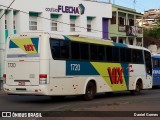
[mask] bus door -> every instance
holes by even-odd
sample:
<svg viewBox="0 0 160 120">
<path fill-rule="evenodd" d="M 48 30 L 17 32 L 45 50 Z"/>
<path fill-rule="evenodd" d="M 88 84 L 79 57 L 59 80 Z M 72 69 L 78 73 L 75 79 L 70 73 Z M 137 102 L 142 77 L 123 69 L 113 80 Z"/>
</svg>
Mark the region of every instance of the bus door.
<svg viewBox="0 0 160 120">
<path fill-rule="evenodd" d="M 156 58 L 152 57 L 153 69 L 153 86 L 160 85 L 160 59 L 158 58 Z"/>
<path fill-rule="evenodd" d="M 146 72 L 146 78 L 148 82 L 152 81 L 152 67 L 151 56 L 150 52 L 146 51 L 144 51 L 145 64 Z M 152 83 L 151 82 L 151 84 L 152 84 Z"/>
</svg>

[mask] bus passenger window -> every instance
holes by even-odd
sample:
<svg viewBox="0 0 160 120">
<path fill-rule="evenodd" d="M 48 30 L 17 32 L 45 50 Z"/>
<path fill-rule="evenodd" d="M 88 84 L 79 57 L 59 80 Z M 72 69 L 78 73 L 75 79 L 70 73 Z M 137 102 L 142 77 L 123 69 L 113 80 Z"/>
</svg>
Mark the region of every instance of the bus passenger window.
<svg viewBox="0 0 160 120">
<path fill-rule="evenodd" d="M 141 50 L 134 50 L 136 49 L 132 50 L 132 54 L 133 60 L 132 58 L 133 61 L 131 62 L 138 64 L 143 64 L 143 55 Z"/>
<path fill-rule="evenodd" d="M 156 68 L 160 67 L 159 64 L 159 59 L 154 59 L 153 57 L 153 67 Z"/>
<path fill-rule="evenodd" d="M 67 41 L 52 39 L 50 39 L 50 43 L 51 51 L 53 59 L 68 59 L 69 57 L 69 42 Z"/>
<path fill-rule="evenodd" d="M 107 61 L 112 62 L 112 56 L 113 58 L 112 53 L 112 47 L 111 46 L 107 46 L 106 49 L 106 57 Z"/>
<path fill-rule="evenodd" d="M 51 51 L 53 59 L 57 59 L 60 58 L 60 46 L 59 48 L 60 44 L 60 41 L 56 40 L 50 40 Z"/>
<path fill-rule="evenodd" d="M 99 45 L 98 48 L 98 60 L 103 61 L 105 60 L 105 47 L 101 45 Z"/>
<path fill-rule="evenodd" d="M 115 62 L 119 62 L 119 48 L 117 47 L 113 47 L 113 53 L 112 54 L 114 63 Z"/>
<path fill-rule="evenodd" d="M 81 59 L 84 60 L 89 60 L 89 47 L 87 46 L 90 46 L 86 43 L 80 43 L 80 51 Z"/>
<path fill-rule="evenodd" d="M 120 61 L 122 62 L 126 62 L 126 49 L 124 48 L 120 48 Z"/>
<path fill-rule="evenodd" d="M 71 42 L 71 58 L 74 59 L 80 59 L 80 53 L 79 42 Z"/>
<path fill-rule="evenodd" d="M 131 49 L 126 49 L 126 62 L 131 63 L 132 61 L 131 57 L 132 58 L 131 56 L 133 55 L 131 53 Z"/>
<path fill-rule="evenodd" d="M 60 58 L 63 59 L 69 59 L 69 42 L 67 41 L 60 41 Z"/>
<path fill-rule="evenodd" d="M 141 50 L 137 50 L 137 63 L 142 64 L 144 63 L 143 59 L 143 55 Z"/>
<path fill-rule="evenodd" d="M 97 60 L 97 55 L 98 57 L 97 52 L 97 45 L 91 44 L 90 45 L 90 55 L 91 61 L 93 61 Z"/>
</svg>

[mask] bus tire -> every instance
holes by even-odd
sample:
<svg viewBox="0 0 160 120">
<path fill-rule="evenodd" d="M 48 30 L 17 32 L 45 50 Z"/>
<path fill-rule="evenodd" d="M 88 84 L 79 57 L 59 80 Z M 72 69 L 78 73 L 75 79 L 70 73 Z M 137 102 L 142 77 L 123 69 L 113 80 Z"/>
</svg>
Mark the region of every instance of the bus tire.
<svg viewBox="0 0 160 120">
<path fill-rule="evenodd" d="M 130 90 L 131 94 L 135 95 L 140 94 L 142 88 L 142 84 L 139 80 L 136 84 L 136 86 L 135 90 L 131 90 L 131 92 Z"/>
<path fill-rule="evenodd" d="M 83 99 L 86 101 L 92 100 L 94 97 L 96 93 L 96 85 L 93 81 L 89 81 L 86 87 L 86 90 L 84 96 L 83 94 Z"/>
</svg>

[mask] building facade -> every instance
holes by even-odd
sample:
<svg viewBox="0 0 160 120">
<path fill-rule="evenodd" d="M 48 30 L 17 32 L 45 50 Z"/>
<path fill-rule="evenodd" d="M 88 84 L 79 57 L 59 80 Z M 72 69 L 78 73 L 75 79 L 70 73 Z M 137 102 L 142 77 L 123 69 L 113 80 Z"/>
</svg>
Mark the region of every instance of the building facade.
<svg viewBox="0 0 160 120">
<path fill-rule="evenodd" d="M 158 23 L 160 19 L 160 9 L 151 9 L 149 10 L 144 12 L 143 26 L 146 28 L 151 28 L 158 25 Z"/>
<path fill-rule="evenodd" d="M 138 22 L 137 24 L 137 19 L 142 19 L 144 14 L 138 13 L 133 9 L 122 7 L 123 6 L 112 5 L 112 19 L 109 20 L 109 35 L 110 39 L 111 39 L 115 42 L 122 43 L 126 44 L 139 46 L 143 46 L 143 30 L 142 26 L 139 26 Z"/>
<path fill-rule="evenodd" d="M 67 35 L 79 35 L 90 36 L 100 38 L 108 39 L 109 36 L 108 31 L 108 22 L 110 17 L 111 19 L 112 15 L 112 5 L 108 3 L 92 1 L 80 0 L 16 0 L 8 10 L 7 7 L 11 4 L 13 0 L 0 0 L 0 16 L 4 15 L 3 16 L 0 20 L 0 74 L 2 77 L 3 69 L 3 59 L 6 41 L 6 40 L 9 35 L 24 32 L 26 32 L 43 31 L 51 33 Z"/>
</svg>

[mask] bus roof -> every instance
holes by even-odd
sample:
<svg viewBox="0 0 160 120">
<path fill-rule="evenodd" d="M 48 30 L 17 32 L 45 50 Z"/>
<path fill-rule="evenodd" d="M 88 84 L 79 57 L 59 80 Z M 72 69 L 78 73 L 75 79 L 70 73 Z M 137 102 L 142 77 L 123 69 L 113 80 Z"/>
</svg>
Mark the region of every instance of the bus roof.
<svg viewBox="0 0 160 120">
<path fill-rule="evenodd" d="M 149 51 L 149 50 L 143 47 L 131 45 L 123 44 L 114 42 L 110 40 L 103 39 L 91 37 L 82 37 L 78 35 L 64 35 L 52 33 L 42 32 L 28 32 L 24 33 L 21 33 L 12 35 L 8 38 L 16 37 L 19 38 L 17 37 L 36 36 L 40 36 L 44 34 L 48 34 L 51 38 L 55 38 L 59 39 L 68 40 L 81 42 L 92 43 L 104 45 L 116 46 L 121 47 L 131 48 L 138 49 L 142 49 L 148 51 Z"/>
<path fill-rule="evenodd" d="M 160 54 L 154 54 L 153 56 L 152 54 L 152 58 L 160 58 Z"/>
</svg>

